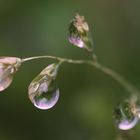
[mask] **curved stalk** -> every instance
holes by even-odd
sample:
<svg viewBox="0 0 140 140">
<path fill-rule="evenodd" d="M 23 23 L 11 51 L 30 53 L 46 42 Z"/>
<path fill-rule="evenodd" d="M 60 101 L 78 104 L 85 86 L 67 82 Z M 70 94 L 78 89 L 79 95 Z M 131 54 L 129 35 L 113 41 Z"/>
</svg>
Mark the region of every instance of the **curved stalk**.
<svg viewBox="0 0 140 140">
<path fill-rule="evenodd" d="M 119 74 L 113 70 L 109 68 L 98 63 L 93 63 L 95 62 L 91 63 L 91 65 L 92 65 L 106 74 L 110 76 L 124 87 L 126 91 L 130 92 L 132 95 L 136 95 L 139 94 L 139 91 L 131 84 L 123 77 Z"/>
<path fill-rule="evenodd" d="M 77 64 L 82 64 L 91 62 L 88 60 L 77 60 L 64 58 L 60 57 L 52 56 L 33 56 L 35 57 L 31 57 L 22 59 L 22 63 L 36 59 L 40 59 L 44 58 L 53 59 L 59 61 L 70 63 Z"/>
<path fill-rule="evenodd" d="M 53 56 L 33 56 L 35 57 L 31 57 L 22 59 L 22 63 L 26 62 L 31 60 L 44 58 L 53 59 L 61 62 L 61 64 L 64 63 L 80 64 L 88 64 L 98 69 L 111 77 L 116 81 L 119 83 L 120 83 L 121 86 L 123 86 L 123 88 L 134 96 L 139 94 L 140 92 L 131 84 L 123 77 L 119 74 L 111 69 L 107 67 L 102 65 L 95 60 L 97 59 L 93 59 L 93 61 L 91 60 L 77 60 L 65 58 Z M 95 56 L 95 54 L 93 58 L 97 58 Z"/>
</svg>

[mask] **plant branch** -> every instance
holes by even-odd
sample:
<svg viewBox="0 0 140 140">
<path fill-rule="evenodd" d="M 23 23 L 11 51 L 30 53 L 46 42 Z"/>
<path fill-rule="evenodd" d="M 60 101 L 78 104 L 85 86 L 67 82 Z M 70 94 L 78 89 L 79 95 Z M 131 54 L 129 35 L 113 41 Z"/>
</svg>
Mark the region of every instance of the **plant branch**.
<svg viewBox="0 0 140 140">
<path fill-rule="evenodd" d="M 81 64 L 88 64 L 98 69 L 111 77 L 116 81 L 122 85 L 124 89 L 133 95 L 138 95 L 139 93 L 139 91 L 131 84 L 123 77 L 121 75 L 109 68 L 100 64 L 95 60 L 96 61 L 88 60 L 77 60 L 64 58 L 60 57 L 52 56 L 34 56 L 36 57 L 31 57 L 22 59 L 22 63 L 26 62 L 31 60 L 44 58 L 58 60 L 56 61 L 61 61 L 61 65 L 63 63 Z M 94 57 L 92 58 L 96 58 L 95 56 L 96 56 L 95 54 Z"/>
<path fill-rule="evenodd" d="M 139 91 L 131 84 L 123 77 L 119 74 L 113 70 L 109 68 L 98 63 L 93 63 L 95 62 L 91 63 L 91 65 L 92 65 L 106 74 L 110 76 L 119 83 L 121 84 L 119 85 L 122 85 L 126 91 L 130 92 L 132 95 L 136 95 L 139 94 Z"/>
<path fill-rule="evenodd" d="M 90 61 L 88 60 L 77 60 L 64 58 L 60 57 L 52 56 L 33 56 L 35 57 L 31 57 L 22 59 L 22 63 L 32 60 L 37 59 L 47 58 L 48 59 L 53 59 L 59 61 L 65 62 L 68 63 L 79 64 L 90 63 Z"/>
</svg>

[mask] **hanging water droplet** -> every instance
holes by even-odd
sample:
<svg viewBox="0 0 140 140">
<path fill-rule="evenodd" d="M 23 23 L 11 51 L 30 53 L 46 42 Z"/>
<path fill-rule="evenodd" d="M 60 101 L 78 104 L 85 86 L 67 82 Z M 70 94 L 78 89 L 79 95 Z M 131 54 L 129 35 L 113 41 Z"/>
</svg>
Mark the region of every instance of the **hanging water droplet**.
<svg viewBox="0 0 140 140">
<path fill-rule="evenodd" d="M 2 91 L 9 87 L 9 86 L 11 83 L 13 79 L 13 75 L 15 74 L 19 67 L 21 63 L 20 64 L 21 60 L 20 58 L 12 57 L 0 57 L 0 91 Z"/>
<path fill-rule="evenodd" d="M 29 86 L 28 90 L 29 96 L 29 97 L 31 101 L 34 105 L 35 106 L 40 109 L 44 109 L 43 110 L 52 108 L 57 102 L 59 98 L 59 90 L 56 84 L 55 79 L 57 74 L 57 70 L 58 66 L 56 64 L 52 64 L 47 67 L 33 80 Z"/>
<path fill-rule="evenodd" d="M 70 23 L 68 31 L 69 31 L 69 36 L 68 38 L 70 43 L 80 48 L 83 48 L 90 52 L 92 52 L 92 40 L 90 36 L 89 31 L 88 23 L 86 22 L 84 17 L 79 15 L 80 14 L 76 14 L 75 16 Z"/>
<path fill-rule="evenodd" d="M 135 109 L 131 107 L 133 106 L 131 106 L 129 101 L 126 100 L 124 101 L 118 105 L 117 109 L 116 107 L 114 114 L 115 112 L 115 116 L 117 127 L 122 130 L 127 130 L 131 129 L 137 124 L 139 119 L 136 113 L 135 115 L 133 111 Z"/>
</svg>

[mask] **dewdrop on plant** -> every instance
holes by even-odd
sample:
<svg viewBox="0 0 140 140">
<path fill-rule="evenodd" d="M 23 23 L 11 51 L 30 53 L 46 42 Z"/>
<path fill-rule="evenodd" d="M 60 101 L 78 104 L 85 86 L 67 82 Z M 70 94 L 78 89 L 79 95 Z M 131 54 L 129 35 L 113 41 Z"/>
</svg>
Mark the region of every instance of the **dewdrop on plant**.
<svg viewBox="0 0 140 140">
<path fill-rule="evenodd" d="M 14 74 L 15 74 L 21 64 L 21 59 L 16 57 L 0 57 L 0 91 L 2 91 L 9 87 L 12 82 Z"/>
<path fill-rule="evenodd" d="M 36 107 L 43 110 L 52 108 L 57 102 L 59 98 L 59 90 L 56 84 L 56 78 L 59 65 L 60 64 L 52 64 L 48 66 L 30 83 L 28 90 L 29 98 L 34 105 Z"/>
<path fill-rule="evenodd" d="M 91 39 L 89 35 L 89 27 L 86 21 L 85 20 L 84 16 L 81 16 L 78 14 L 77 13 L 70 23 L 68 31 L 69 31 L 69 38 L 68 38 L 70 43 L 80 48 L 83 48 L 89 51 L 90 53 L 92 50 Z"/>
<path fill-rule="evenodd" d="M 138 123 L 139 119 L 139 108 L 136 104 L 134 105 L 135 104 L 132 105 L 129 100 L 124 100 L 126 101 L 121 102 L 117 107 L 115 110 L 115 119 L 117 127 L 122 130 L 127 130 L 131 129 Z"/>
<path fill-rule="evenodd" d="M 34 105 L 36 107 L 43 110 L 52 108 L 57 102 L 59 98 L 59 90 L 56 85 L 54 80 L 53 80 L 47 75 L 43 76 L 39 76 L 37 77 L 39 81 L 36 82 L 34 81 L 30 84 L 29 89 L 29 97 L 31 101 Z"/>
</svg>

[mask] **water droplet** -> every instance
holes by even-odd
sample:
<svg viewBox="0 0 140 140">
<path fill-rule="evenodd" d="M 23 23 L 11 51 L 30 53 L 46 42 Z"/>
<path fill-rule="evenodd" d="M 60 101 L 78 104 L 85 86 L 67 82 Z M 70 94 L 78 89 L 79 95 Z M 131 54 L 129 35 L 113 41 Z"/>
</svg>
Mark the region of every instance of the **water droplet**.
<svg viewBox="0 0 140 140">
<path fill-rule="evenodd" d="M 29 98 L 34 105 L 35 106 L 38 108 L 43 110 L 52 108 L 57 102 L 59 98 L 59 90 L 56 84 L 55 80 L 57 72 L 57 67 L 58 69 L 57 65 L 53 64 L 47 67 L 33 80 L 29 86 L 28 90 Z"/>
<path fill-rule="evenodd" d="M 30 86 L 29 87 L 29 97 L 31 101 L 37 108 L 42 109 L 47 109 L 51 108 L 57 103 L 59 96 L 59 90 L 56 85 L 54 80 L 52 80 L 52 78 L 47 75 L 43 76 L 39 76 L 38 81 L 34 80 L 36 81 L 31 82 Z"/>
<path fill-rule="evenodd" d="M 0 91 L 2 91 L 9 87 L 12 82 L 14 74 L 15 74 L 19 67 L 21 63 L 20 64 L 21 60 L 20 58 L 12 57 L 0 57 Z"/>
<path fill-rule="evenodd" d="M 75 16 L 70 23 L 68 31 L 69 31 L 69 36 L 68 38 L 70 43 L 80 48 L 86 49 L 87 51 L 92 52 L 92 45 L 93 45 L 91 37 L 89 31 L 88 23 L 86 22 L 84 17 L 79 15 L 80 14 L 76 14 Z"/>
<path fill-rule="evenodd" d="M 126 100 L 124 101 L 118 105 L 117 109 L 116 107 L 114 114 L 115 112 L 115 116 L 117 127 L 122 130 L 127 130 L 131 129 L 137 124 L 139 119 L 136 114 L 135 115 L 133 111 L 132 113 L 132 108 L 129 102 L 129 101 Z"/>
</svg>

